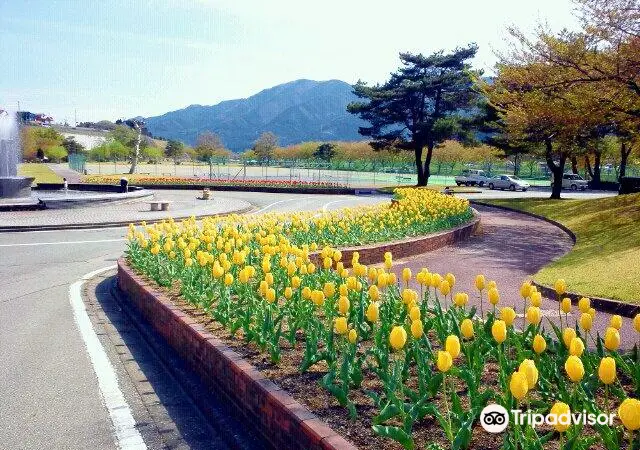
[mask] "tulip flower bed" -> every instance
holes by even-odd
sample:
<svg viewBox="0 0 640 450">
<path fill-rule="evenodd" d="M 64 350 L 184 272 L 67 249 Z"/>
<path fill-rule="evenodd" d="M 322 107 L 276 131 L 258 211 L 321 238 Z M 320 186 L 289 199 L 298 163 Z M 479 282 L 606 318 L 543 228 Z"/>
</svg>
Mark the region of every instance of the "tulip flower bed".
<svg viewBox="0 0 640 450">
<path fill-rule="evenodd" d="M 344 189 L 348 186 L 339 183 L 291 180 L 259 179 L 250 179 L 236 180 L 208 178 L 184 177 L 171 176 L 113 175 L 91 175 L 83 177 L 83 182 L 87 183 L 104 184 L 118 184 L 123 176 L 129 179 L 131 183 L 141 186 L 149 187 L 156 186 L 192 186 L 221 187 L 267 188 L 298 189 Z"/>
<path fill-rule="evenodd" d="M 615 316 L 603 338 L 590 331 L 595 312 L 585 298 L 580 304 L 580 322 L 569 323 L 570 302 L 561 299 L 567 287 L 560 279 L 557 284 L 561 326 L 543 327 L 539 293 L 528 283 L 523 284 L 517 309 L 526 313 L 519 320 L 513 307 L 502 307 L 498 286 L 478 275 L 473 293 L 458 291 L 454 274 L 430 273 L 426 268 L 414 275 L 407 268 L 397 280 L 390 253 L 380 267 L 365 267 L 355 252 L 347 270 L 337 246 L 398 239 L 454 226 L 471 218 L 467 201 L 424 190 L 398 189 L 397 204 L 340 210 L 315 217 L 307 213 L 209 219 L 198 226 L 194 220 L 158 224 L 129 231 L 128 264 L 158 285 L 217 336 L 223 338 L 263 372 L 302 401 L 348 439 L 363 448 L 483 448 L 536 449 L 637 448 L 640 442 L 640 362 L 638 348 L 629 353 L 618 352 L 622 319 Z M 613 425 L 558 425 L 537 427 L 513 423 L 503 434 L 487 435 L 479 425 L 480 413 L 488 403 L 545 414 L 619 412 Z M 483 321 L 467 305 L 470 295 L 481 296 Z M 319 268 L 309 261 L 309 253 L 321 246 Z M 633 322 L 640 337 L 640 315 Z"/>
</svg>

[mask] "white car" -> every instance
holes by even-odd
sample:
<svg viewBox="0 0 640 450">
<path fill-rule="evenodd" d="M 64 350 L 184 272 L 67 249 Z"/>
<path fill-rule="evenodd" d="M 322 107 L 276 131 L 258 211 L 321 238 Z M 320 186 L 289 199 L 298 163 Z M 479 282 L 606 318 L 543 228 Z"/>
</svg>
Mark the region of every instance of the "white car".
<svg viewBox="0 0 640 450">
<path fill-rule="evenodd" d="M 455 177 L 455 182 L 458 186 L 463 185 L 472 186 L 477 185 L 482 187 L 487 183 L 489 179 L 486 174 L 483 170 L 473 169 L 465 169 L 460 175 Z"/>
<path fill-rule="evenodd" d="M 487 184 L 490 190 L 497 189 L 502 189 L 500 190 L 508 189 L 512 191 L 520 190 L 525 191 L 530 187 L 530 184 L 520 179 L 516 176 L 512 175 L 499 175 L 495 177 L 490 179 Z"/>
<path fill-rule="evenodd" d="M 579 175 L 570 173 L 563 174 L 562 183 L 562 189 L 580 190 L 584 190 L 588 188 L 588 181 L 584 179 Z M 553 188 L 553 180 L 551 185 Z"/>
</svg>

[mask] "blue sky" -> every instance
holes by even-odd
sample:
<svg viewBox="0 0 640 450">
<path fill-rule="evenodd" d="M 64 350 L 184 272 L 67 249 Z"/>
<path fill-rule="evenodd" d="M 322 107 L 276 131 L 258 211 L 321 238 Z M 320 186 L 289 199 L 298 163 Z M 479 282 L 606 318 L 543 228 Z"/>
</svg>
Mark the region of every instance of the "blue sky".
<svg viewBox="0 0 640 450">
<path fill-rule="evenodd" d="M 570 0 L 540 0 L 533 2 L 498 0 L 395 0 L 391 1 L 331 0 L 318 1 L 290 0 L 112 0 L 106 1 L 0 0 L 0 105 L 15 109 L 19 100 L 21 109 L 52 114 L 56 120 L 73 122 L 75 110 L 79 120 L 117 119 L 138 115 L 149 116 L 195 104 L 214 104 L 224 100 L 249 96 L 265 88 L 299 78 L 322 80 L 339 79 L 352 83 L 360 79 L 371 82 L 383 81 L 397 66 L 399 51 L 430 52 L 475 42 L 481 47 L 474 66 L 490 70 L 495 62 L 494 51 L 506 49 L 506 26 L 512 24 L 526 30 L 542 20 L 554 28 L 576 27 Z"/>
</svg>

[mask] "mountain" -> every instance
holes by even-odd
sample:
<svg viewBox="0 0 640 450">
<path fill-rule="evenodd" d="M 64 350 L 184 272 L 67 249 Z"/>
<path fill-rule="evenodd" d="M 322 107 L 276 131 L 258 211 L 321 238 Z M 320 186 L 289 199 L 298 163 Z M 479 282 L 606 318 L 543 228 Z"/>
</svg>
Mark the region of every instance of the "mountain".
<svg viewBox="0 0 640 450">
<path fill-rule="evenodd" d="M 279 85 L 262 91 L 248 98 L 226 101 L 212 106 L 194 105 L 158 116 L 145 118 L 148 130 L 155 136 L 180 140 L 193 146 L 200 133 L 207 130 L 218 133 L 226 147 L 234 151 L 242 151 L 251 147 L 255 141 L 263 132 L 270 131 L 277 135 L 282 146 L 311 140 L 320 141 L 354 141 L 364 139 L 358 132 L 358 128 L 366 123 L 346 111 L 347 104 L 356 99 L 349 84 L 340 80 L 318 81 L 302 79 Z"/>
</svg>

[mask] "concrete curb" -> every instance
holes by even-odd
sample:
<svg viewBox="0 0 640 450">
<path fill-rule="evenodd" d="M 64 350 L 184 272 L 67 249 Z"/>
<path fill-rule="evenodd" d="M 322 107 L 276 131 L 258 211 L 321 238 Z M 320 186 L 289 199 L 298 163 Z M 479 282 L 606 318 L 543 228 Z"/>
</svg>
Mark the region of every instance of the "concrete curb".
<svg viewBox="0 0 640 450">
<path fill-rule="evenodd" d="M 125 227 L 132 223 L 136 225 L 140 224 L 143 220 L 137 220 L 138 221 L 108 222 L 90 223 L 57 225 L 11 226 L 0 226 L 0 233 L 5 232 L 18 232 L 41 231 L 64 230 L 92 229 Z M 195 219 L 201 219 L 207 217 L 214 217 L 235 214 L 244 214 L 256 210 L 255 206 L 251 206 L 235 211 L 223 213 L 198 215 Z M 168 219 L 169 218 L 149 219 L 144 221 L 148 224 L 158 223 Z M 188 219 L 191 215 L 187 216 L 170 216 L 175 220 Z"/>
<path fill-rule="evenodd" d="M 637 301 L 638 305 L 600 297 L 594 297 L 578 293 L 569 292 L 562 295 L 571 299 L 573 303 L 577 303 L 581 297 L 585 297 L 590 298 L 592 306 L 596 309 L 600 311 L 632 318 L 637 314 L 640 314 L 640 300 Z M 496 205 L 480 201 L 470 200 L 472 204 L 480 205 L 517 213 L 522 214 L 542 220 L 555 226 L 561 229 L 570 236 L 575 246 L 577 239 L 574 233 L 567 227 L 556 221 L 537 214 L 519 210 L 500 205 Z M 544 296 L 550 299 L 556 299 L 556 294 L 554 288 L 537 282 L 532 280 L 533 284 L 537 287 Z"/>
<path fill-rule="evenodd" d="M 178 308 L 163 294 L 159 292 L 132 271 L 123 258 L 118 263 L 118 287 L 127 294 L 136 307 L 157 332 L 173 347 L 209 388 L 223 395 L 240 415 L 255 425 L 258 431 L 276 448 L 297 449 L 353 450 L 357 448 L 334 431 L 329 426 L 277 385 L 266 378 L 249 363 Z"/>
</svg>

